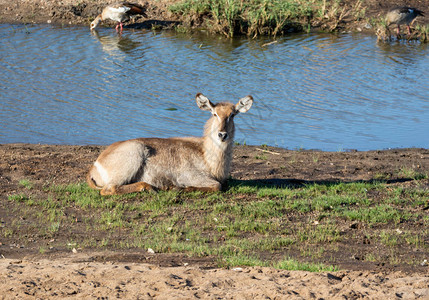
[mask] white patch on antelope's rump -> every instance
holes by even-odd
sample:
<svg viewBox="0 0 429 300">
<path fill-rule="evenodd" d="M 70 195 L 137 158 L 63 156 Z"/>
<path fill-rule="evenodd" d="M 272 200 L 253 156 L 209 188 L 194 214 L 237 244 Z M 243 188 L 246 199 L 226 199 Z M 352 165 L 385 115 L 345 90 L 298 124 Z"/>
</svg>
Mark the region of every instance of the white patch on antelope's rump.
<svg viewBox="0 0 429 300">
<path fill-rule="evenodd" d="M 102 179 L 103 183 L 102 185 L 107 185 L 110 179 L 110 178 L 106 169 L 97 161 L 94 164 L 98 172 Z"/>
</svg>

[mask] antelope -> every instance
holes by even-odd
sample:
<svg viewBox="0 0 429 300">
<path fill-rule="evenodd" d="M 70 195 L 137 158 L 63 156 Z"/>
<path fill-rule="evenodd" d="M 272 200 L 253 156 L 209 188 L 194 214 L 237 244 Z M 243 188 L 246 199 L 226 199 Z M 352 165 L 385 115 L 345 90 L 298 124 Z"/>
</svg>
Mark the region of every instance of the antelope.
<svg viewBox="0 0 429 300">
<path fill-rule="evenodd" d="M 253 103 L 253 99 L 250 95 L 240 99 L 237 104 L 222 102 L 215 104 L 199 92 L 196 96 L 196 103 L 201 110 L 211 111 L 211 118 L 206 122 L 203 137 L 148 138 L 140 138 L 117 142 L 107 147 L 99 156 L 91 167 L 87 176 L 87 182 L 90 187 L 100 190 L 100 195 L 116 195 L 134 192 L 176 189 L 188 191 L 197 191 L 212 192 L 221 190 L 225 184 L 229 173 L 235 128 L 234 123 L 234 117 L 239 113 L 245 113 L 250 109 Z"/>
</svg>

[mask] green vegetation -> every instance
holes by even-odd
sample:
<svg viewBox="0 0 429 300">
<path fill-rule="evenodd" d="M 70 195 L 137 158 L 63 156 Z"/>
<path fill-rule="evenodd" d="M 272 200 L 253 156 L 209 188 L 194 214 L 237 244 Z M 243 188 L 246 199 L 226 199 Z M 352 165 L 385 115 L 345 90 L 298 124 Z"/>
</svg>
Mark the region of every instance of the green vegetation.
<svg viewBox="0 0 429 300">
<path fill-rule="evenodd" d="M 139 193 L 120 196 L 103 197 L 85 184 L 55 185 L 46 189 L 44 194 L 28 194 L 31 183 L 24 181 L 20 182 L 21 191 L 8 197 L 11 211 L 20 217 L 0 228 L 0 237 L 11 238 L 18 234 L 25 234 L 26 230 L 36 231 L 39 238 L 52 239 L 58 248 L 83 248 L 152 249 L 157 253 L 182 253 L 192 256 L 210 256 L 216 258 L 220 266 L 230 267 L 259 265 L 291 270 L 326 271 L 337 270 L 336 261 L 330 259 L 330 252 L 344 251 L 343 245 L 354 239 L 362 239 L 349 229 L 357 224 L 372 231 L 368 239 L 377 246 L 366 250 L 365 259 L 371 261 L 383 259 L 378 253 L 383 247 L 389 251 L 397 250 L 405 245 L 423 252 L 428 251 L 427 239 L 428 231 L 419 229 L 405 231 L 395 230 L 402 224 L 429 224 L 427 214 L 422 208 L 426 207 L 429 191 L 425 189 L 392 186 L 382 182 L 326 183 L 279 187 L 268 186 L 258 182 L 230 180 L 230 189 L 224 193 L 185 193 L 178 191 L 163 191 L 156 193 Z M 425 180 L 426 176 L 404 169 L 397 172 L 414 180 Z M 389 263 L 418 263 L 404 261 L 399 254 L 389 257 Z M 58 235 L 66 236 L 68 241 L 55 241 Z M 40 253 L 47 251 L 47 247 L 40 246 Z"/>
<path fill-rule="evenodd" d="M 410 168 L 402 168 L 398 171 L 398 175 L 401 177 L 408 178 L 416 180 L 426 179 L 428 178 L 428 174 L 426 173 L 418 172 Z"/>
<path fill-rule="evenodd" d="M 24 187 L 28 189 L 31 189 L 33 187 L 33 183 L 32 183 L 28 180 L 26 179 L 21 180 L 19 181 L 19 185 Z"/>
<path fill-rule="evenodd" d="M 235 0 L 184 0 L 181 2 L 173 5 L 169 8 L 173 13 L 180 14 L 188 17 L 189 22 L 198 23 L 204 22 L 204 26 L 215 32 L 231 37 L 236 34 L 247 34 L 248 36 L 285 34 L 285 32 L 309 30 L 313 27 L 317 27 L 331 31 L 337 29 L 341 21 L 347 17 L 355 20 L 359 20 L 363 18 L 365 14 L 365 10 L 362 6 L 362 1 L 357 1 L 352 8 L 342 4 L 341 1 L 311 0 L 294 1 L 290 0 L 251 0 L 247 1 Z"/>
</svg>

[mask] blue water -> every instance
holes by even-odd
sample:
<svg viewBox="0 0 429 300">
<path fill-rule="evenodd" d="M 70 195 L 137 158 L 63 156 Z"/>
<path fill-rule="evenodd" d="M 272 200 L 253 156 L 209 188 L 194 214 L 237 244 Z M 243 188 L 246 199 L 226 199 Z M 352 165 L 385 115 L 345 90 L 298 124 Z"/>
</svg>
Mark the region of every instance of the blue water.
<svg viewBox="0 0 429 300">
<path fill-rule="evenodd" d="M 429 45 L 416 42 L 377 43 L 375 36 L 356 34 L 301 34 L 277 38 L 273 44 L 270 38 L 250 39 L 245 37 L 230 39 L 205 33 L 183 34 L 167 31 L 124 30 L 121 36 L 109 28 L 102 28 L 95 34 L 85 27 L 59 27 L 47 25 L 24 26 L 0 24 L 0 143 L 95 144 L 105 145 L 120 140 L 141 137 L 199 136 L 209 113 L 199 110 L 195 103 L 195 94 L 201 92 L 214 102 L 223 101 L 235 102 L 249 94 L 256 100 L 250 111 L 236 118 L 236 142 L 257 145 L 266 144 L 292 149 L 298 148 L 337 151 L 350 149 L 367 150 L 406 147 L 429 147 Z"/>
</svg>

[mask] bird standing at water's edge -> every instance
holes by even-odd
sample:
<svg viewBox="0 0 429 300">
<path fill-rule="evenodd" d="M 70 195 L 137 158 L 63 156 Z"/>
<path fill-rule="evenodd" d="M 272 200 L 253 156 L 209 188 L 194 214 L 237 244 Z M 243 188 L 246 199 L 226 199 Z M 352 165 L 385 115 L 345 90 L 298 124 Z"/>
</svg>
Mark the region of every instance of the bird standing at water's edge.
<svg viewBox="0 0 429 300">
<path fill-rule="evenodd" d="M 145 15 L 145 7 L 137 4 L 126 2 L 121 2 L 115 4 L 109 5 L 103 9 L 102 13 L 97 16 L 91 24 L 90 27 L 91 30 L 95 29 L 101 21 L 108 19 L 118 22 L 116 27 L 116 31 L 120 31 L 117 29 L 120 28 L 121 33 L 123 29 L 123 22 L 129 21 L 131 15 Z"/>
<path fill-rule="evenodd" d="M 417 16 L 424 16 L 422 11 L 419 10 L 415 8 L 409 7 L 399 7 L 389 10 L 386 16 L 386 25 L 387 27 L 391 25 L 392 24 L 396 24 L 397 26 L 397 34 L 399 37 L 400 33 L 400 25 L 404 24 L 406 25 L 408 30 L 408 34 L 411 35 L 410 23 L 412 23 Z"/>
</svg>

